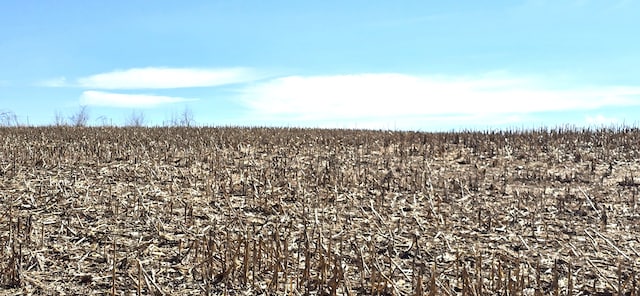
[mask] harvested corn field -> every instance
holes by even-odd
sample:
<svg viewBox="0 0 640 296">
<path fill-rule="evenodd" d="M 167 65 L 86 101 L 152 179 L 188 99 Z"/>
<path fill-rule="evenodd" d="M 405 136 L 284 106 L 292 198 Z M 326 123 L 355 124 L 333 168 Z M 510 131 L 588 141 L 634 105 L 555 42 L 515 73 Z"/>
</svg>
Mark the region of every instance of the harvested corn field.
<svg viewBox="0 0 640 296">
<path fill-rule="evenodd" d="M 527 131 L 435 133 L 258 128 L 51 128 L 0 128 L 0 294 L 7 295 L 421 295 L 640 295 L 640 210 L 638 206 L 640 130 L 623 128 L 594 130 L 562 129 Z"/>
</svg>

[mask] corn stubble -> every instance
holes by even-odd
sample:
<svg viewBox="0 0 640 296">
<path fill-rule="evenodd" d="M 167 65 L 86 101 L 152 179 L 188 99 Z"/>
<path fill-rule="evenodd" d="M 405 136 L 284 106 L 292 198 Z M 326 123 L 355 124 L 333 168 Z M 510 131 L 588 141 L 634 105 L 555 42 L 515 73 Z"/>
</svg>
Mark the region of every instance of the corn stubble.
<svg viewBox="0 0 640 296">
<path fill-rule="evenodd" d="M 639 295 L 640 234 L 638 202 L 640 130 L 632 128 L 581 130 L 572 128 L 526 131 L 437 133 L 255 128 L 2 128 L 0 136 L 0 294 L 213 295 Z"/>
</svg>

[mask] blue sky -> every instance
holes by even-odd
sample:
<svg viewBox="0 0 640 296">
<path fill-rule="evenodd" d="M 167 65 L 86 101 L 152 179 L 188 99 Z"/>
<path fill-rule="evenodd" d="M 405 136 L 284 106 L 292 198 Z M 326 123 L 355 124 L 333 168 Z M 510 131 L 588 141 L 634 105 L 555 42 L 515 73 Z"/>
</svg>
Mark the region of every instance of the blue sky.
<svg viewBox="0 0 640 296">
<path fill-rule="evenodd" d="M 253 125 L 428 130 L 471 128 L 535 127 L 571 124 L 581 126 L 639 123 L 640 119 L 640 43 L 636 29 L 640 27 L 640 2 L 635 0 L 603 1 L 333 1 L 140 1 L 18 1 L 8 0 L 1 3 L 0 22 L 0 110 L 14 112 L 21 121 L 34 125 L 52 124 L 56 113 L 70 116 L 82 105 L 87 105 L 93 126 L 107 121 L 122 125 L 133 112 L 142 112 L 150 125 L 159 125 L 189 107 L 197 123 L 204 125 Z"/>
</svg>

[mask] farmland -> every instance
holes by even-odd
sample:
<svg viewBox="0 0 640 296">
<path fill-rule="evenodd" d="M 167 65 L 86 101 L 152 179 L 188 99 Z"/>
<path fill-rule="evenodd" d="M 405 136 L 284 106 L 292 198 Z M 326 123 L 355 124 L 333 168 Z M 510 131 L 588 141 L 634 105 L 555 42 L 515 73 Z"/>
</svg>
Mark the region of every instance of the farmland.
<svg viewBox="0 0 640 296">
<path fill-rule="evenodd" d="M 640 162 L 640 130 L 632 128 L 584 129 L 564 128 L 517 131 L 439 133 L 263 128 L 202 128 L 27 127 L 0 128 L 0 294 L 175 295 L 640 295 L 640 212 L 638 198 Z"/>
</svg>

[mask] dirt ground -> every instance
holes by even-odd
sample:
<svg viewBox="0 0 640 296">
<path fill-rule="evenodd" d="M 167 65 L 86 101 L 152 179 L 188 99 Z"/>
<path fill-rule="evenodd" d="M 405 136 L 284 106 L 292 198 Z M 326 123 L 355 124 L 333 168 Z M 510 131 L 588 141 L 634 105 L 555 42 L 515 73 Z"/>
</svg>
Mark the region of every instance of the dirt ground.
<svg viewBox="0 0 640 296">
<path fill-rule="evenodd" d="M 0 295 L 602 295 L 640 295 L 640 211 L 638 207 L 640 130 L 627 128 L 580 130 L 574 128 L 528 131 L 435 133 L 335 130 L 254 128 L 0 128 Z"/>
</svg>

